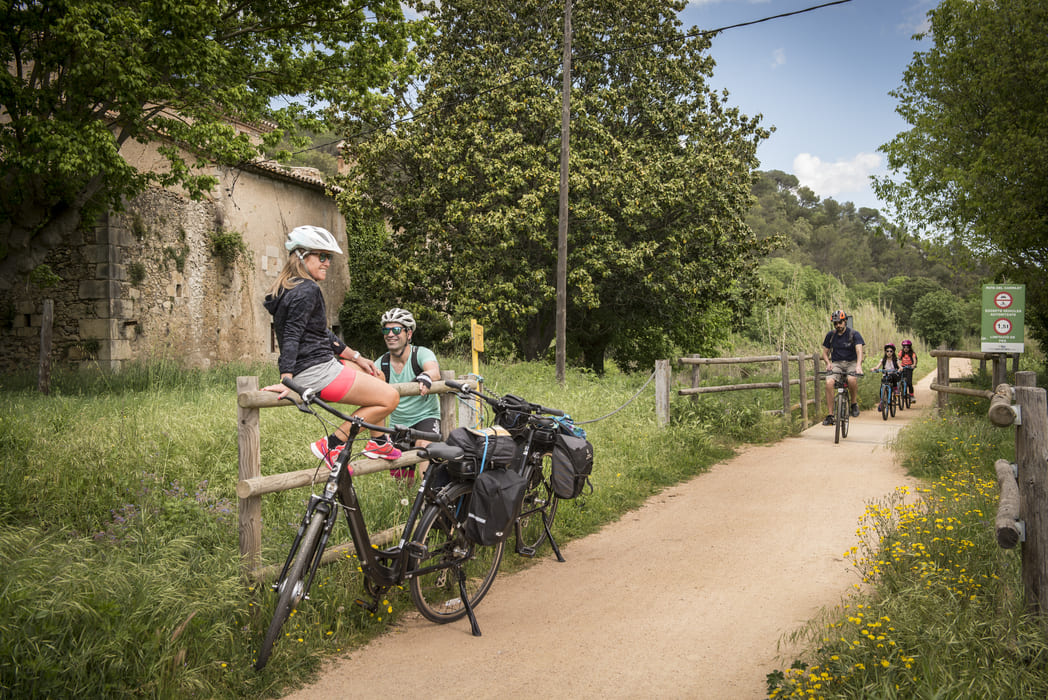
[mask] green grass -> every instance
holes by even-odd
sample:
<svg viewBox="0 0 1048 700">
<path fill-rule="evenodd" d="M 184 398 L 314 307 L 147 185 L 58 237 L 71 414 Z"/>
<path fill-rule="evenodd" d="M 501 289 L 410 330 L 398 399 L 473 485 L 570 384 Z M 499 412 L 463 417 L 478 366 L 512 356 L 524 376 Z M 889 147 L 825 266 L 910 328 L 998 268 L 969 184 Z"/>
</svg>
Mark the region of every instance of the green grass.
<svg viewBox="0 0 1048 700">
<path fill-rule="evenodd" d="M 770 698 L 1048 698 L 1048 639 L 1040 622 L 1025 614 L 1019 550 L 1003 550 L 996 544 L 993 523 L 998 498 L 993 465 L 996 459 L 1014 459 L 1014 429 L 993 428 L 986 417 L 987 401 L 951 395 L 947 411 L 905 428 L 895 446 L 909 472 L 923 480 L 916 494 L 902 489 L 869 506 L 859 524 L 859 541 L 847 554 L 862 582 L 842 605 L 790 637 L 810 649 L 788 669 L 768 674 Z"/>
<path fill-rule="evenodd" d="M 229 698 L 274 696 L 317 672 L 324 658 L 362 644 L 412 606 L 404 591 L 392 591 L 379 613 L 372 615 L 352 603 L 363 591 L 353 559 L 322 568 L 308 602 L 286 623 L 286 635 L 261 675 L 251 668 L 275 600 L 269 589 L 242 579 L 238 551 L 235 377 L 257 373 L 263 385 L 276 379 L 273 367 L 229 367 L 202 373 L 162 364 L 114 374 L 55 374 L 50 397 L 35 393 L 32 378 L 0 378 L 5 398 L 0 414 L 0 606 L 0 697 L 186 697 Z M 765 417 L 751 396 L 717 401 L 716 408 L 678 416 L 667 429 L 656 426 L 653 385 L 629 402 L 648 377 L 610 370 L 604 378 L 571 370 L 563 387 L 555 382 L 553 368 L 539 363 L 484 368 L 487 388 L 567 410 L 578 422 L 613 415 L 584 425 L 596 449 L 592 493 L 561 505 L 554 531 L 561 542 L 595 531 L 665 487 L 700 473 L 732 453 L 733 437 L 751 441 L 772 439 L 792 429 L 782 419 Z M 290 408 L 261 411 L 262 472 L 269 475 L 313 465 L 307 446 L 325 430 L 314 419 Z M 263 496 L 263 560 L 267 564 L 282 562 L 309 493 L 301 489 Z M 382 473 L 357 481 L 370 527 L 377 530 L 402 522 L 410 494 Z M 349 539 L 344 524 L 334 532 L 338 542 Z M 506 569 L 527 565 L 509 554 Z M 448 367 L 465 374 L 465 363 Z"/>
</svg>

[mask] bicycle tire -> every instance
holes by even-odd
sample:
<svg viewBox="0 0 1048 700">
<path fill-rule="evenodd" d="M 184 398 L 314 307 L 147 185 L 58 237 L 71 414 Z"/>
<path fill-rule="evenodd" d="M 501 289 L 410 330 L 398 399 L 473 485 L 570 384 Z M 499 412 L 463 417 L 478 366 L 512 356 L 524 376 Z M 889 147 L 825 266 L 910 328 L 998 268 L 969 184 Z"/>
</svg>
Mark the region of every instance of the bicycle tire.
<svg viewBox="0 0 1048 700">
<path fill-rule="evenodd" d="M 413 542 L 423 547 L 426 555 L 413 557 L 409 566 L 413 570 L 439 564 L 444 560 L 465 558 L 466 585 L 470 606 L 477 606 L 489 590 L 497 573 L 503 554 L 505 539 L 490 547 L 479 546 L 466 540 L 458 523 L 452 518 L 447 510 L 433 503 L 424 512 L 415 531 Z M 458 578 L 458 565 L 411 576 L 409 590 L 414 605 L 426 619 L 439 624 L 449 623 L 460 619 L 468 613 L 460 594 Z"/>
<path fill-rule="evenodd" d="M 842 407 L 844 402 L 839 393 L 835 401 L 835 429 L 834 442 L 836 445 L 840 441 L 844 419 L 845 411 L 842 411 Z"/>
<path fill-rule="evenodd" d="M 280 585 L 277 604 L 254 666 L 255 670 L 259 671 L 266 665 L 283 626 L 292 612 L 301 601 L 304 595 L 305 578 L 312 568 L 312 562 L 318 554 L 317 549 L 326 518 L 321 513 L 316 512 L 308 525 L 284 581 Z"/>
<path fill-rule="evenodd" d="M 842 404 L 841 402 L 843 418 L 841 425 L 841 434 L 842 438 L 847 438 L 850 425 L 850 405 L 845 397 L 847 395 L 842 395 Z"/>
<path fill-rule="evenodd" d="M 892 393 L 890 388 L 882 387 L 881 399 L 880 404 L 882 419 L 886 421 L 888 419 L 889 409 L 889 405 L 892 399 Z"/>
<path fill-rule="evenodd" d="M 895 417 L 900 403 L 900 397 L 897 392 L 893 392 L 892 400 L 890 406 L 890 413 L 892 417 Z"/>
<path fill-rule="evenodd" d="M 516 522 L 515 531 L 518 548 L 537 550 L 547 539 L 547 525 L 552 529 L 560 499 L 556 498 L 550 482 L 551 466 L 551 455 L 543 455 L 542 464 L 536 469 L 541 469 L 540 478 L 525 494 L 522 502 L 521 513 Z"/>
<path fill-rule="evenodd" d="M 906 391 L 903 395 L 903 402 L 906 409 L 910 409 L 912 400 L 907 387 L 906 386 Z"/>
</svg>

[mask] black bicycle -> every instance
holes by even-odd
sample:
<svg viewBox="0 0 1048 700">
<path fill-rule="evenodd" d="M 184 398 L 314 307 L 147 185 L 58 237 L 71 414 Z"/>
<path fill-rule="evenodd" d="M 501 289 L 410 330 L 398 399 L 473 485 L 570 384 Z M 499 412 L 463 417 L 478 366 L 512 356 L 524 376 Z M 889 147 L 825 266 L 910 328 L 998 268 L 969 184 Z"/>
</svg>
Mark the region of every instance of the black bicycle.
<svg viewBox="0 0 1048 700">
<path fill-rule="evenodd" d="M 374 613 L 387 590 L 407 582 L 413 603 L 424 617 L 436 623 L 448 623 L 468 616 L 474 636 L 481 635 L 473 610 L 490 589 L 502 559 L 504 542 L 485 547 L 467 540 L 462 531 L 473 489 L 473 481 L 446 478 L 451 470 L 439 467 L 465 459 L 462 448 L 439 442 L 442 436 L 399 426 L 377 426 L 345 414 L 319 398 L 313 390 L 302 388 L 286 378 L 283 383 L 301 396 L 298 408 L 319 418 L 315 406 L 352 425 L 346 447 L 336 459 L 321 493 L 312 495 L 278 579 L 271 586 L 279 598 L 254 666 L 259 671 L 266 665 L 285 622 L 302 601 L 309 599 L 309 591 L 340 510 L 344 511 L 359 562 L 368 599 L 359 599 L 355 602 Z M 418 489 L 398 544 L 385 550 L 373 547 L 353 482 L 350 448 L 361 429 L 388 433 L 399 446 L 420 439 L 434 441 L 418 453 L 431 461 Z"/>
<path fill-rule="evenodd" d="M 552 529 L 560 499 L 555 493 L 552 478 L 553 471 L 551 461 L 553 447 L 559 433 L 581 434 L 564 411 L 529 402 L 522 398 L 511 394 L 500 396 L 485 392 L 468 383 L 446 380 L 446 385 L 452 387 L 464 398 L 475 397 L 482 399 L 493 410 L 495 423 L 508 431 L 518 443 L 518 455 L 513 467 L 526 479 L 528 484 L 514 528 L 517 555 L 532 557 L 547 539 L 559 562 L 565 561 L 553 536 Z"/>
<path fill-rule="evenodd" d="M 853 371 L 851 372 L 831 372 L 823 373 L 823 376 L 834 375 L 835 392 L 833 410 L 835 429 L 834 443 L 838 444 L 842 437 L 847 438 L 850 422 L 850 403 L 847 376 L 854 376 L 858 377 L 863 375 Z"/>
</svg>

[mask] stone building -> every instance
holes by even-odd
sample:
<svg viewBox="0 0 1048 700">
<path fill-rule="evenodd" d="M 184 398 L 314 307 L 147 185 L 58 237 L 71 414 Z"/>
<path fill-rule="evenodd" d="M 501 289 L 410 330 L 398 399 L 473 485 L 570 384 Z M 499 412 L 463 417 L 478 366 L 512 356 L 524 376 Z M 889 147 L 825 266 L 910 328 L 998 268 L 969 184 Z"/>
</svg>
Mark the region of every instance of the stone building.
<svg viewBox="0 0 1048 700">
<path fill-rule="evenodd" d="M 283 245 L 287 231 L 300 224 L 320 225 L 331 231 L 345 248 L 346 225 L 331 193 L 315 170 L 283 168 L 272 163 L 252 163 L 235 169 L 215 166 L 210 171 L 220 181 L 205 200 L 193 201 L 179 191 L 152 188 L 127 203 L 125 211 L 114 212 L 51 253 L 46 263 L 61 280 L 27 280 L 0 296 L 0 371 L 34 370 L 39 362 L 43 300 L 54 300 L 52 364 L 74 366 L 86 365 L 118 370 L 126 362 L 167 359 L 198 368 L 231 361 L 275 361 L 278 349 L 262 299 L 288 257 Z M 337 314 L 350 281 L 346 265 L 332 265 L 323 287 L 328 306 L 329 324 L 337 331 Z M 154 146 L 134 143 L 121 153 L 141 169 L 164 165 Z"/>
</svg>

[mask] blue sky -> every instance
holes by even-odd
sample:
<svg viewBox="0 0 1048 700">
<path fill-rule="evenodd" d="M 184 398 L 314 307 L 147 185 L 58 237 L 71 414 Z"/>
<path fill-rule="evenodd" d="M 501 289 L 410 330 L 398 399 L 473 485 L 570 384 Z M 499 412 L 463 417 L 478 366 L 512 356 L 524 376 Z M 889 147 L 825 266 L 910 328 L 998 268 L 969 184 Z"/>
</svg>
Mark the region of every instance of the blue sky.
<svg viewBox="0 0 1048 700">
<path fill-rule="evenodd" d="M 730 91 L 729 101 L 748 115 L 763 114 L 763 124 L 777 129 L 758 149 L 762 170 L 776 169 L 792 173 L 821 198 L 829 197 L 888 212 L 871 189 L 869 175 L 886 175 L 885 156 L 876 150 L 908 126 L 894 111 L 897 101 L 887 93 L 902 84 L 902 75 L 915 52 L 930 49 L 931 40 L 913 41 L 912 35 L 927 28 L 925 13 L 937 5 L 937 0 L 854 0 L 850 2 L 752 26 L 729 30 L 713 39 L 712 54 L 717 63 L 712 85 Z M 685 29 L 712 29 L 820 5 L 827 0 L 692 0 L 680 16 Z"/>
</svg>

